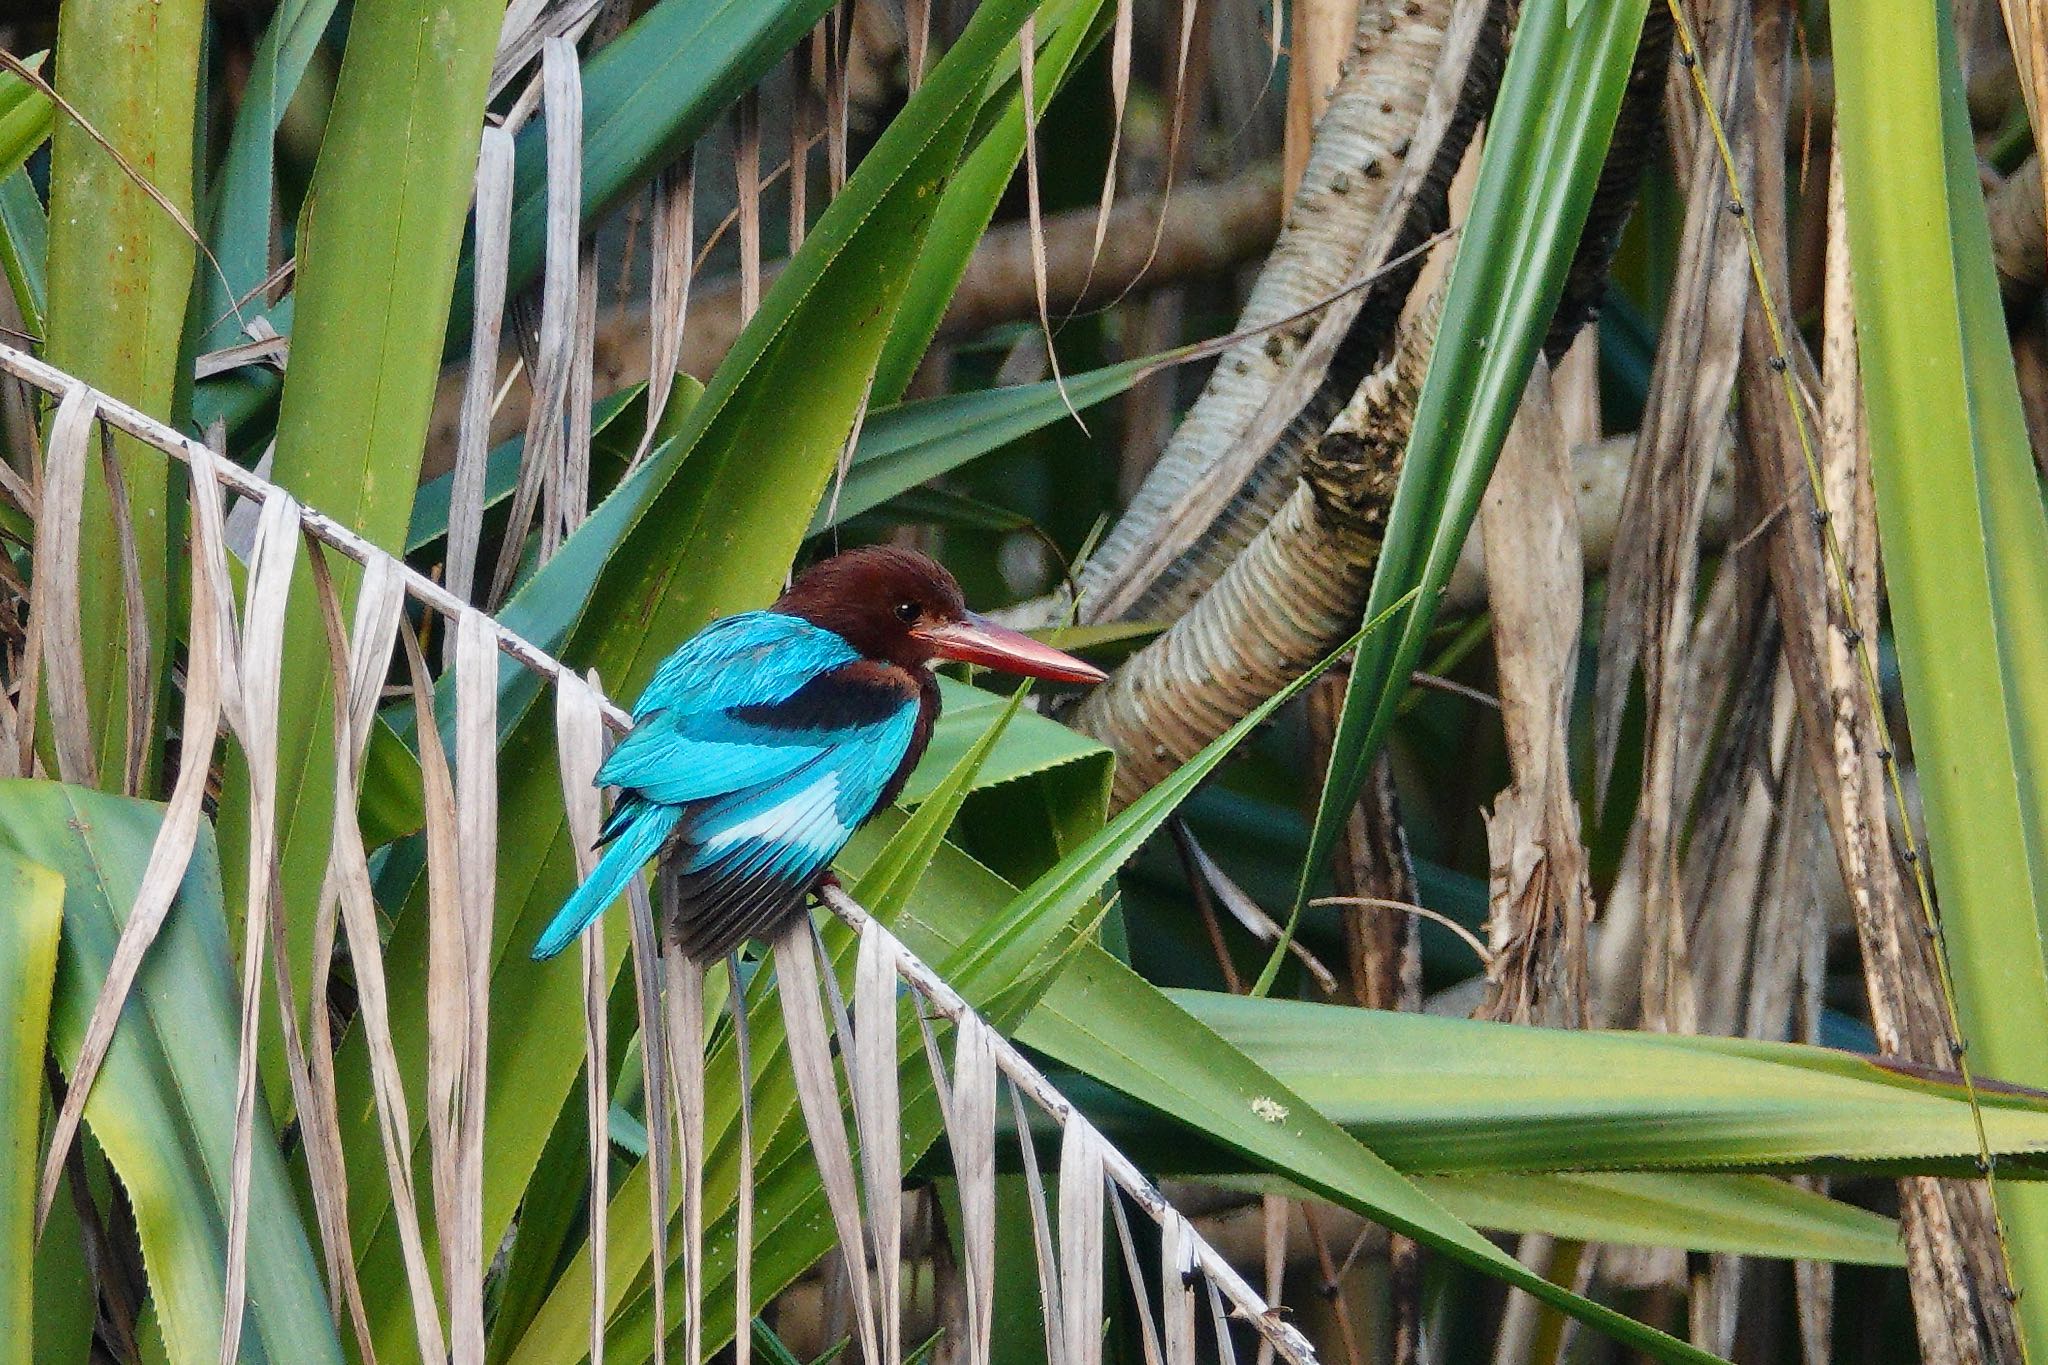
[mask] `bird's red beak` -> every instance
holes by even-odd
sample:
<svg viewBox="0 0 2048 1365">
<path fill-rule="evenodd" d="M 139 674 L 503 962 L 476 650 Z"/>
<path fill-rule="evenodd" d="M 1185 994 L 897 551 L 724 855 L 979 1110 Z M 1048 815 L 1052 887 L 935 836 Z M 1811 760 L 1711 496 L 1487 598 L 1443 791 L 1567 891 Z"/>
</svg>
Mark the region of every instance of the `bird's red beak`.
<svg viewBox="0 0 2048 1365">
<path fill-rule="evenodd" d="M 930 645 L 939 657 L 999 669 L 1004 671 L 1053 681 L 1099 683 L 1108 675 L 1092 665 L 1023 634 L 970 612 L 963 619 L 917 628 L 911 634 Z"/>
</svg>

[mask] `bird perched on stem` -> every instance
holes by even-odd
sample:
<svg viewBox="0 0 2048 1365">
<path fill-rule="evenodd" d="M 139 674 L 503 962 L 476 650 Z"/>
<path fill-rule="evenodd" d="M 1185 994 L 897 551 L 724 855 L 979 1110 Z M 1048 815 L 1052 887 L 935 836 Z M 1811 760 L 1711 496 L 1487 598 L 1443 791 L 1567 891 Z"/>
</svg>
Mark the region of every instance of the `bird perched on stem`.
<svg viewBox="0 0 2048 1365">
<path fill-rule="evenodd" d="M 599 842 L 606 852 L 588 878 L 557 912 L 532 951 L 537 960 L 558 954 L 621 893 L 651 857 L 666 853 L 679 891 L 675 937 L 686 956 L 714 962 L 751 937 L 770 937 L 800 910 L 854 830 L 895 798 L 926 747 L 941 703 L 931 661 L 958 660 L 1054 681 L 1099 682 L 1106 676 L 1093 666 L 969 612 L 953 575 L 925 555 L 889 546 L 843 552 L 806 570 L 771 608 L 715 620 L 665 660 L 635 706 L 634 726 L 600 768 L 596 781 L 622 791 Z"/>
</svg>

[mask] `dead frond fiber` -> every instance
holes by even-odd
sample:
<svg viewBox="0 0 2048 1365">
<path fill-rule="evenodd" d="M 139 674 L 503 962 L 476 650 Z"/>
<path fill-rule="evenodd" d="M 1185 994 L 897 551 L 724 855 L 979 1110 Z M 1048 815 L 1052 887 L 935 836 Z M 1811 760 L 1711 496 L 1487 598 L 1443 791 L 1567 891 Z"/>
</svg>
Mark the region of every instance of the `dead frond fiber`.
<svg viewBox="0 0 2048 1365">
<path fill-rule="evenodd" d="M 330 979 L 338 935 L 346 933 L 420 1355 L 468 1364 L 484 1360 L 483 1125 L 497 824 L 497 692 L 502 654 L 555 682 L 556 739 L 570 826 L 586 858 L 603 814 L 595 776 L 606 730 L 624 731 L 631 720 L 587 682 L 436 583 L 268 483 L 126 405 L 102 398 L 23 352 L 0 346 L 0 368 L 63 395 L 87 435 L 93 415 L 191 467 L 194 587 L 178 783 L 95 1018 L 49 1169 L 59 1172 L 122 998 L 193 852 L 214 739 L 223 717 L 248 754 L 253 792 L 229 1270 L 227 1358 L 235 1357 L 244 1298 L 251 1159 L 262 1109 L 256 1068 L 265 957 L 275 973 L 290 1080 L 304 1132 L 329 1280 L 371 1357 L 348 1241 L 346 1179 L 338 1154 L 330 1023 L 315 1000 L 309 1062 L 282 962 L 274 877 L 278 688 L 285 610 L 301 541 L 308 542 L 334 686 L 336 821 L 316 928 L 316 983 Z M 1057 1214 L 1033 1152 L 1038 1260 L 1052 1358 L 1089 1365 L 1102 1359 L 1109 1223 L 1134 1280 L 1139 1253 L 1128 1222 L 1133 1208 L 1161 1226 L 1169 1276 L 1142 1332 L 1147 1363 L 1194 1360 L 1198 1294 L 1206 1295 L 1220 1358 L 1233 1359 L 1232 1330 L 1252 1331 L 1290 1365 L 1313 1360 L 1311 1348 L 1014 1046 L 991 1030 L 950 986 L 835 887 L 823 893 L 830 909 L 859 938 L 848 984 L 822 974 L 812 924 L 800 921 L 775 947 L 775 976 L 805 1128 L 826 1184 L 865 1359 L 903 1358 L 902 1057 L 917 1045 L 900 1016 L 903 993 L 911 994 L 960 1179 L 969 1365 L 989 1360 L 994 1327 L 997 1088 L 1008 1085 L 1021 1142 L 1049 1126 L 1060 1134 Z M 443 1301 L 438 1305 L 411 1178 L 411 1120 L 394 1050 L 366 852 L 352 816 L 394 640 L 404 652 L 416 714 L 424 796 L 428 933 L 427 1154 Z M 701 1360 L 706 994 L 702 971 L 672 952 L 659 954 L 644 884 L 630 888 L 652 1162 L 670 1148 L 680 1157 L 685 1350 Z M 584 1006 L 593 1164 L 593 1250 L 606 1243 L 608 1124 L 605 952 L 595 930 L 586 945 Z M 451 641 L 453 723 L 435 724 L 434 680 L 406 611 L 408 601 L 439 617 Z M 752 1317 L 752 1084 L 741 1092 L 739 1321 Z M 258 509 L 239 629 L 230 591 L 224 489 Z M 364 569 L 348 630 L 328 555 L 337 551 Z M 730 993 L 741 1075 L 756 1080 L 744 1028 L 747 994 L 735 963 Z M 657 1184 L 651 1233 L 668 1247 L 668 1190 Z M 605 1301 L 592 1300 L 592 1355 L 603 1352 Z M 949 1078 L 936 1030 L 955 1030 Z M 849 1093 L 860 1144 L 856 1157 L 846 1126 Z M 744 1331 L 733 1342 L 738 1360 L 751 1356 Z"/>
</svg>

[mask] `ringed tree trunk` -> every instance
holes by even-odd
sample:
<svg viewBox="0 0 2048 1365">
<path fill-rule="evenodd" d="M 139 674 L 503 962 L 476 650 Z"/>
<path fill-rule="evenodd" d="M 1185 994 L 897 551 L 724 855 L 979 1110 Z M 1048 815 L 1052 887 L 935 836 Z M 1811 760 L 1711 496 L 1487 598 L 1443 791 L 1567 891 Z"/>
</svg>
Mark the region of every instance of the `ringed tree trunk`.
<svg viewBox="0 0 2048 1365">
<path fill-rule="evenodd" d="M 1314 316 L 1275 326 L 1325 300 L 1376 265 L 1366 255 L 1391 235 L 1381 229 L 1390 215 L 1408 213 L 1405 169 L 1416 156 L 1432 157 L 1451 140 L 1441 181 L 1447 180 L 1498 74 L 1498 59 L 1475 71 L 1474 113 L 1458 123 L 1457 137 L 1428 143 L 1417 137 L 1455 17 L 1484 11 L 1492 25 L 1501 23 L 1498 0 L 1367 0 L 1278 241 L 1261 270 L 1238 323 L 1245 336 L 1223 353 L 1202 393 L 1081 576 L 1081 620 L 1171 619 L 1214 581 L 1291 494 L 1303 445 L 1316 436 L 1382 355 L 1413 271 L 1375 287 L 1378 308 L 1346 300 L 1360 320 L 1329 373 L 1303 375 L 1314 388 L 1309 429 L 1277 443 L 1247 444 L 1245 437 L 1281 386 L 1302 367 L 1302 348 L 1317 324 Z M 1057 619 L 1066 603 L 1044 598 L 1018 615 L 1041 621 Z M 1404 241 L 1382 256 L 1397 255 L 1414 242 Z"/>
</svg>

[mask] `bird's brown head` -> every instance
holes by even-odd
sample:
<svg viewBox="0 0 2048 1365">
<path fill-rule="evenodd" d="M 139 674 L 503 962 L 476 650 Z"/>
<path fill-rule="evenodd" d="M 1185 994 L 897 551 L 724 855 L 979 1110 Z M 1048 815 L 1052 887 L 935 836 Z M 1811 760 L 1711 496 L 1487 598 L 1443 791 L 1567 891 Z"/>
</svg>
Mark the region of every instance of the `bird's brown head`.
<svg viewBox="0 0 2048 1365">
<path fill-rule="evenodd" d="M 1090 664 L 970 612 L 951 572 L 922 553 L 884 545 L 850 550 L 816 563 L 801 574 L 772 608 L 834 631 L 866 657 L 917 669 L 936 659 L 957 660 L 1048 680 L 1095 683 L 1106 676 Z"/>
</svg>

